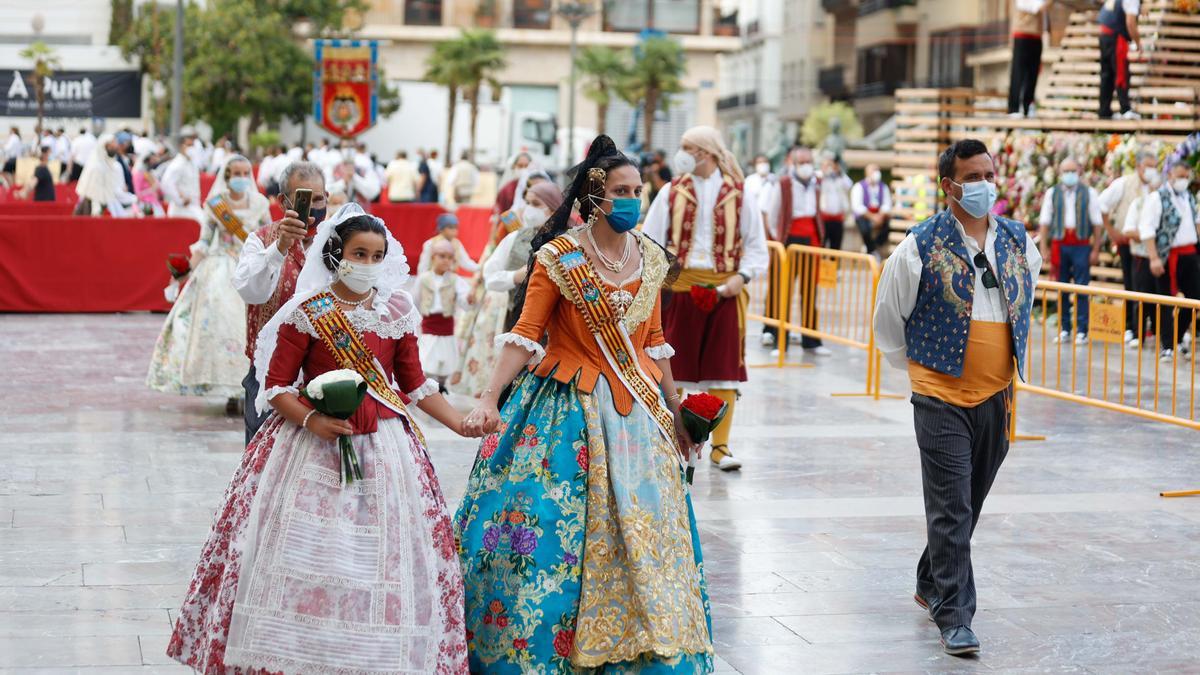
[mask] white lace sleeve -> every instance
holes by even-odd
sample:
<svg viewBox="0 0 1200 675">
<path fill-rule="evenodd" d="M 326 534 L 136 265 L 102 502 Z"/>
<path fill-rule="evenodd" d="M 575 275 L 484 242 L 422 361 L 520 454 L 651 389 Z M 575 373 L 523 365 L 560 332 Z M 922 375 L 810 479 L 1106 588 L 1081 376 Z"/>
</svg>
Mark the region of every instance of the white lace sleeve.
<svg viewBox="0 0 1200 675">
<path fill-rule="evenodd" d="M 268 402 L 278 395 L 285 393 L 289 393 L 299 395 L 299 389 L 294 386 L 277 386 L 266 389 L 265 397 Z"/>
<path fill-rule="evenodd" d="M 654 360 L 669 359 L 675 355 L 675 351 L 669 343 L 663 343 L 665 344 L 646 348 L 646 354 Z"/>
<path fill-rule="evenodd" d="M 494 346 L 498 349 L 502 348 L 504 344 L 512 344 L 522 348 L 532 353 L 530 362 L 535 365 L 541 362 L 545 355 L 545 350 L 540 344 L 516 333 L 509 332 L 497 335 L 494 340 Z"/>
<path fill-rule="evenodd" d="M 439 392 L 439 386 L 437 381 L 432 379 L 427 379 L 421 386 L 414 390 L 406 393 L 411 402 L 414 404 L 427 397 Z"/>
<path fill-rule="evenodd" d="M 300 332 L 314 338 L 320 338 L 310 321 L 306 313 L 298 307 L 286 318 L 285 323 L 292 325 Z"/>
</svg>

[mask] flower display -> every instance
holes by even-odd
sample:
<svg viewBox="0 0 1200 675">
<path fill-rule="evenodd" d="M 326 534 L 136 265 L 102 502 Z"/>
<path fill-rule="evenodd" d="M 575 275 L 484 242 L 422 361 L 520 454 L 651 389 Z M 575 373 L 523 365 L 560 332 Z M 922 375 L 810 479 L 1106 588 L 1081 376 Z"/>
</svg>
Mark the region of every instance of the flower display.
<svg viewBox="0 0 1200 675">
<path fill-rule="evenodd" d="M 693 285 L 688 292 L 694 304 L 703 312 L 711 312 L 715 307 L 719 300 L 719 296 L 714 286 L 710 285 Z"/>
<path fill-rule="evenodd" d="M 326 372 L 316 377 L 301 390 L 301 396 L 310 403 L 317 412 L 337 419 L 346 420 L 352 416 L 366 396 L 367 384 L 360 374 L 350 368 Z M 341 456 L 341 475 L 344 483 L 348 484 L 363 478 L 357 455 L 350 438 L 346 436 L 338 436 L 338 443 Z"/>
<path fill-rule="evenodd" d="M 719 425 L 728 411 L 728 406 L 722 399 L 707 393 L 690 394 L 683 402 L 680 409 L 683 423 L 693 442 L 702 443 L 707 440 L 712 431 Z M 694 466 L 689 463 L 685 475 L 688 483 L 692 483 L 694 472 Z"/>
</svg>

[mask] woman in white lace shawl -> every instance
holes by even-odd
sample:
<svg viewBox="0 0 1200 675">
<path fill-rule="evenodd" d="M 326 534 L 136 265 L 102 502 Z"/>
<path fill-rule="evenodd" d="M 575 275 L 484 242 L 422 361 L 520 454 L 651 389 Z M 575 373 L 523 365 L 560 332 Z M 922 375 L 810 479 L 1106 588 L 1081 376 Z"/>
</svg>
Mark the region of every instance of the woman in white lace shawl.
<svg viewBox="0 0 1200 675">
<path fill-rule="evenodd" d="M 451 523 L 421 432 L 405 407 L 411 403 L 460 434 L 463 420 L 422 373 L 414 331 L 419 321 L 409 294 L 400 289 L 409 272 L 402 249 L 379 221 L 351 202 L 319 227 L 299 278 L 295 295 L 262 329 L 254 357 L 260 381 L 259 409 L 275 411 L 252 440 L 227 492 L 179 614 L 167 654 L 201 672 L 376 673 L 463 673 L 467 670 L 461 575 Z M 364 346 L 356 371 L 377 383 L 352 417 L 344 421 L 316 413 L 299 395 L 300 387 L 324 373 L 340 369 Z M 363 479 L 342 484 L 337 436 L 352 436 Z"/>
</svg>

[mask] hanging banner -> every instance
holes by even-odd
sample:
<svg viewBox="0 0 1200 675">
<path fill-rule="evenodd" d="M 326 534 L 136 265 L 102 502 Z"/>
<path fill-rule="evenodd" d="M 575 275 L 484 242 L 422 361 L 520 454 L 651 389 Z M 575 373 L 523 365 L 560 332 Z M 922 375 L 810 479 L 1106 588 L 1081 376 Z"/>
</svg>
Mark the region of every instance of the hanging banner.
<svg viewBox="0 0 1200 675">
<path fill-rule="evenodd" d="M 341 138 L 357 136 L 373 126 L 377 120 L 377 73 L 376 68 L 378 45 L 377 41 L 343 40 L 315 40 L 314 103 L 313 118 L 325 129 Z"/>
<path fill-rule="evenodd" d="M 141 116 L 141 76 L 135 71 L 58 71 L 44 81 L 44 116 L 49 117 L 82 118 L 137 118 Z M 0 76 L 0 116 L 15 117 L 32 117 L 37 115 L 37 105 L 33 74 L 30 70 L 2 69 Z"/>
</svg>

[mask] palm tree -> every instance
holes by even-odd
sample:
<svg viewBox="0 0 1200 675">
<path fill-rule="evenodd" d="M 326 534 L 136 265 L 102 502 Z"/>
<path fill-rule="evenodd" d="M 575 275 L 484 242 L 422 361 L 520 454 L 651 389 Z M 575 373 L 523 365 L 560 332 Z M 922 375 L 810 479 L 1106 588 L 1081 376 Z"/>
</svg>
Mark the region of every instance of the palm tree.
<svg viewBox="0 0 1200 675">
<path fill-rule="evenodd" d="M 665 112 L 670 109 L 671 95 L 683 91 L 681 79 L 685 71 L 685 59 L 681 45 L 674 40 L 662 36 L 648 38 L 635 48 L 632 67 L 621 88 L 622 98 L 634 106 L 642 104 L 644 108 L 645 149 L 651 149 L 654 118 L 659 107 Z"/>
<path fill-rule="evenodd" d="M 436 44 L 433 52 L 427 61 L 426 80 L 445 86 L 449 92 L 448 126 L 446 155 L 449 162 L 452 155 L 452 144 L 457 98 L 460 91 L 470 105 L 470 156 L 474 158 L 476 147 L 476 127 L 480 94 L 484 83 L 489 86 L 494 100 L 499 100 L 502 87 L 494 75 L 506 65 L 503 47 L 491 30 L 464 30 L 458 38 Z"/>
<path fill-rule="evenodd" d="M 33 62 L 33 82 L 37 107 L 37 121 L 35 131 L 36 135 L 40 138 L 43 128 L 45 97 L 45 83 L 46 79 L 53 76 L 56 68 L 60 67 L 61 62 L 55 51 L 45 43 L 39 40 L 34 42 L 19 53 L 19 57 Z"/>
<path fill-rule="evenodd" d="M 606 134 L 606 119 L 609 106 L 622 84 L 629 76 L 630 68 L 622 53 L 611 48 L 600 46 L 589 46 L 581 51 L 576 60 L 576 66 L 585 79 L 584 95 L 597 104 L 597 129 L 600 134 Z"/>
<path fill-rule="evenodd" d="M 504 49 L 492 30 L 464 30 L 460 39 L 463 43 L 462 48 L 467 57 L 463 70 L 465 77 L 463 84 L 463 94 L 470 107 L 470 155 L 474 161 L 476 151 L 477 121 L 482 85 L 487 84 L 492 95 L 492 101 L 499 102 L 501 94 L 501 86 L 496 77 L 497 73 L 505 68 L 506 64 Z"/>
<path fill-rule="evenodd" d="M 453 161 L 452 151 L 457 99 L 464 77 L 461 71 L 462 59 L 460 55 L 461 43 L 457 40 L 449 40 L 435 44 L 434 50 L 427 60 L 425 78 L 426 80 L 446 87 L 448 91 L 448 120 L 445 157 L 448 164 Z"/>
</svg>

